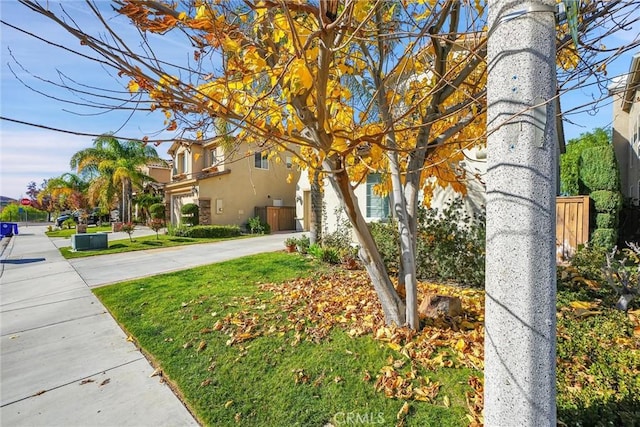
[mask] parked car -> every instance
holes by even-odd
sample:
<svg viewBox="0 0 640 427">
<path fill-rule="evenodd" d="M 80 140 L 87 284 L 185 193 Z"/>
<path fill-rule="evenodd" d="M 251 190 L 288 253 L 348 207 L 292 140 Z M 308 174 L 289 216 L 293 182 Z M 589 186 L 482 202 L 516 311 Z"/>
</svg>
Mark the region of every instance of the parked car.
<svg viewBox="0 0 640 427">
<path fill-rule="evenodd" d="M 86 215 L 86 224 L 91 225 L 101 225 L 102 222 L 109 222 L 108 215 L 101 215 L 100 210 L 96 208 Z M 55 222 L 58 227 L 61 227 L 62 225 L 67 219 L 72 218 L 76 224 L 80 222 L 80 219 L 85 212 L 84 210 L 80 209 L 69 213 L 60 215 L 56 218 Z"/>
</svg>

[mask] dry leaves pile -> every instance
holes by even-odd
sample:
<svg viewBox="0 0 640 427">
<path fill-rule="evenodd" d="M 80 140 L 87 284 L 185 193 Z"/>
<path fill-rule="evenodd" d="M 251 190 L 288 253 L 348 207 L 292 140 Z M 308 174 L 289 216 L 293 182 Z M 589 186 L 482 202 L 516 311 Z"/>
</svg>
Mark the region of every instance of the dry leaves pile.
<svg viewBox="0 0 640 427">
<path fill-rule="evenodd" d="M 301 340 L 319 342 L 326 338 L 333 328 L 339 327 L 352 337 L 368 335 L 388 346 L 397 354 L 389 357 L 374 381 L 374 387 L 389 398 L 434 402 L 441 385 L 416 371 L 420 367 L 432 370 L 445 367 L 467 367 L 483 370 L 483 291 L 426 283 L 419 284 L 420 295 L 433 294 L 456 296 L 462 300 L 463 314 L 454 318 L 424 319 L 422 331 L 416 333 L 409 329 L 385 325 L 381 306 L 365 272 L 338 271 L 319 277 L 300 279 L 282 284 L 263 284 L 260 289 L 273 293 L 273 297 L 268 308 L 262 299 L 246 297 L 239 299 L 238 303 L 250 308 L 231 313 L 216 322 L 211 329 L 228 334 L 227 345 L 236 345 L 256 337 L 275 335 L 280 336 L 291 335 L 290 344 L 295 347 Z M 468 395 L 471 422 L 480 422 L 482 406 L 482 385 L 475 376 L 468 381 L 476 392 Z M 365 375 L 365 381 L 369 381 L 371 375 Z M 448 396 L 444 396 L 443 402 L 449 402 Z"/>
</svg>

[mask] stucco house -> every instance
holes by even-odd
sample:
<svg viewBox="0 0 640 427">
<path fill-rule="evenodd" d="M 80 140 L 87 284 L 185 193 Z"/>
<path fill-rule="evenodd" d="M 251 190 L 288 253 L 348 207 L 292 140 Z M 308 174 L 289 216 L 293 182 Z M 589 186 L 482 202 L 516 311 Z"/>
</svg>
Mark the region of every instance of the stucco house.
<svg viewBox="0 0 640 427">
<path fill-rule="evenodd" d="M 486 170 L 486 150 L 480 147 L 464 150 L 465 160 L 460 162 L 456 166 L 460 168 L 462 180 L 467 188 L 467 194 L 463 201 L 464 210 L 470 214 L 479 212 L 484 208 L 485 200 L 485 184 L 483 180 Z M 373 188 L 380 180 L 380 174 L 371 173 L 367 177 L 366 181 L 355 187 L 354 192 L 357 198 L 359 207 L 367 222 L 385 220 L 391 216 L 391 207 L 389 197 L 382 197 L 374 193 Z M 339 223 L 346 220 L 346 215 L 342 212 L 338 196 L 326 179 L 323 185 L 323 230 L 330 232 L 335 231 L 338 227 Z M 297 229 L 301 231 L 308 231 L 310 227 L 311 205 L 311 187 L 307 172 L 303 173 L 298 183 L 296 195 L 296 213 Z M 431 202 L 431 208 L 440 208 L 460 195 L 448 187 L 446 189 L 435 189 Z"/>
<path fill-rule="evenodd" d="M 293 217 L 296 192 L 296 183 L 300 175 L 293 166 L 291 156 L 285 153 L 271 159 L 267 158 L 267 153 L 256 146 L 245 146 L 225 149 L 217 139 L 205 142 L 191 142 L 175 141 L 168 150 L 173 162 L 170 182 L 164 186 L 167 217 L 173 225 L 181 222 L 181 207 L 188 203 L 196 203 L 199 207 L 200 224 L 233 225 L 245 226 L 250 218 L 260 215 L 271 227 L 272 231 L 296 229 Z"/>
<path fill-rule="evenodd" d="M 629 199 L 631 205 L 640 206 L 640 98 L 640 51 L 631 58 L 631 64 L 628 74 L 615 82 L 609 87 L 609 92 L 613 99 L 613 144 L 620 170 L 621 190 L 624 196 Z"/>
</svg>

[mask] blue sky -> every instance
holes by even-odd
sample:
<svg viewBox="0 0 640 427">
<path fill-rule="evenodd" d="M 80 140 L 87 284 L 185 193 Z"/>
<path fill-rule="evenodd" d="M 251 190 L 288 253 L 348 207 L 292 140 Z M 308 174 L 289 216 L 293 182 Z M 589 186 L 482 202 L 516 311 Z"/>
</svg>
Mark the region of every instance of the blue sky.
<svg viewBox="0 0 640 427">
<path fill-rule="evenodd" d="M 129 117 L 128 113 L 115 111 L 98 115 L 87 115 L 88 109 L 59 103 L 24 87 L 11 72 L 8 63 L 19 77 L 38 89 L 51 94 L 54 89 L 20 69 L 10 54 L 32 74 L 60 83 L 59 70 L 69 77 L 89 85 L 104 86 L 121 91 L 127 80 L 107 75 L 102 68 L 2 25 L 0 37 L 0 56 L 2 64 L 0 112 L 2 116 L 52 127 L 96 134 L 123 129 L 118 133 L 131 138 L 140 138 L 162 128 L 162 118 L 160 114 L 151 115 L 141 112 Z M 2 120 L 0 124 L 0 195 L 17 198 L 23 195 L 30 180 L 40 184 L 42 180 L 70 172 L 69 160 L 73 153 L 91 146 L 93 137 L 71 135 L 17 124 Z M 0 15 L 4 21 L 32 31 L 60 44 L 82 50 L 77 40 L 68 35 L 54 23 L 30 11 L 15 1 L 0 0 Z M 598 127 L 608 127 L 612 121 L 612 109 L 609 99 L 597 104 L 595 109 L 569 118 L 577 125 L 565 124 L 565 132 L 567 140 Z M 575 105 L 580 105 L 602 96 L 591 87 L 577 90 L 561 99 L 564 111 Z M 83 2 L 65 1 L 63 6 L 75 16 L 82 28 L 97 28 Z M 627 73 L 633 51 L 619 58 L 608 66 L 608 78 Z M 640 24 L 607 40 L 607 46 L 612 47 L 627 43 L 640 33 Z M 170 49 L 178 55 L 191 55 L 192 49 L 187 45 L 156 37 L 156 43 L 162 42 L 162 50 Z M 121 18 L 115 18 L 109 23 L 127 37 L 133 29 Z M 56 96 L 81 101 L 78 97 L 65 90 L 55 90 Z M 165 158 L 169 146 L 166 142 L 156 149 Z M 100 1 L 99 7 L 106 10 L 111 6 L 107 1 Z M 59 11 L 57 3 L 50 0 L 51 10 Z"/>
</svg>

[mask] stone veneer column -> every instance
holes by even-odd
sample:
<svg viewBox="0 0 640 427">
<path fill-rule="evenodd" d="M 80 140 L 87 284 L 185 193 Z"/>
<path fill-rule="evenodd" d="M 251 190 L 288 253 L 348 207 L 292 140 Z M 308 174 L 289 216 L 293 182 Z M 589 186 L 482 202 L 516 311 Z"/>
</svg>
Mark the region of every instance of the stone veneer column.
<svg viewBox="0 0 640 427">
<path fill-rule="evenodd" d="M 211 218 L 211 199 L 198 199 L 199 211 L 199 224 L 204 225 L 212 225 Z"/>
</svg>

